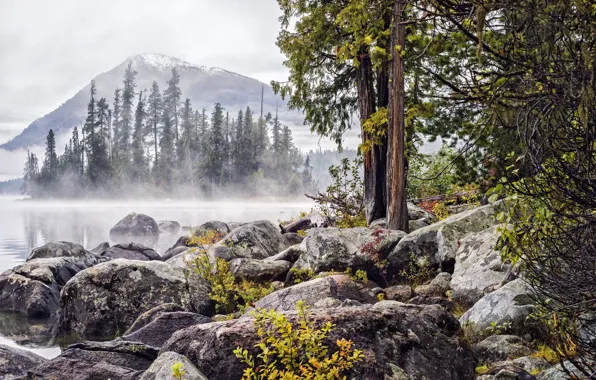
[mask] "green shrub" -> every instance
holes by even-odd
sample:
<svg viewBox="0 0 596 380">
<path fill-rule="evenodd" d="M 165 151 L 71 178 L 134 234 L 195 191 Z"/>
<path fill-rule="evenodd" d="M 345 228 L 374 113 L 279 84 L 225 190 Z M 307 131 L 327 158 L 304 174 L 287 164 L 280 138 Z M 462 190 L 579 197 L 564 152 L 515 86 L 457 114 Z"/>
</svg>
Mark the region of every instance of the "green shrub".
<svg viewBox="0 0 596 380">
<path fill-rule="evenodd" d="M 335 342 L 338 349 L 331 353 L 325 343 L 329 333 L 334 327 L 333 323 L 327 322 L 321 328 L 316 328 L 308 310 L 303 301 L 299 301 L 297 305 L 298 315 L 298 322 L 294 324 L 288 320 L 286 316 L 273 310 L 259 310 L 254 313 L 255 325 L 260 341 L 254 346 L 260 350 L 256 358 L 245 349 L 239 347 L 233 352 L 247 367 L 244 371 L 242 380 L 293 380 L 310 379 L 314 380 L 345 379 L 345 374 L 353 368 L 355 363 L 363 359 L 363 353 L 353 347 L 353 342 L 345 339 L 339 339 Z"/>
<path fill-rule="evenodd" d="M 172 373 L 173 378 L 177 380 L 183 380 L 185 379 L 184 375 L 186 375 L 186 371 L 184 371 L 184 367 L 183 363 L 179 362 L 175 362 L 171 367 Z"/>
</svg>

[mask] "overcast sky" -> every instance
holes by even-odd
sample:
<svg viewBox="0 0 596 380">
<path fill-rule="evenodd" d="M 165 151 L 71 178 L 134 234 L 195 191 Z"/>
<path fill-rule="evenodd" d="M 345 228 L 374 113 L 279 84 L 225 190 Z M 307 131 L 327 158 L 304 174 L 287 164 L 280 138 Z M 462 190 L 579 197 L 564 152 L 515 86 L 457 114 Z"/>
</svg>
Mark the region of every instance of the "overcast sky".
<svg viewBox="0 0 596 380">
<path fill-rule="evenodd" d="M 17 134 L 35 119 L 51 111 L 73 95 L 99 73 L 110 70 L 129 56 L 147 52 L 167 54 L 200 65 L 220 67 L 258 79 L 266 83 L 287 78 L 287 72 L 282 65 L 284 58 L 275 44 L 279 26 L 278 19 L 280 12 L 275 0 L 8 0 L 0 0 L 0 142 L 4 142 Z"/>
</svg>

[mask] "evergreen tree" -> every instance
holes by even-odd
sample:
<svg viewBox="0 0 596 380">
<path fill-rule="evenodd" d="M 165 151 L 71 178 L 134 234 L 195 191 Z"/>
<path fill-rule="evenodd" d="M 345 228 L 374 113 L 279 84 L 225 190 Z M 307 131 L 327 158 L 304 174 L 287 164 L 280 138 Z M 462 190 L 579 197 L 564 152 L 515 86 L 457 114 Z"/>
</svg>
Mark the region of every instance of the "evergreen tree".
<svg viewBox="0 0 596 380">
<path fill-rule="evenodd" d="M 110 135 L 110 159 L 113 160 L 115 155 L 118 151 L 117 149 L 119 140 L 121 136 L 120 128 L 121 118 L 121 108 L 122 106 L 121 91 L 119 88 L 115 88 L 114 95 L 112 125 L 113 129 Z"/>
<path fill-rule="evenodd" d="M 250 174 L 256 167 L 254 151 L 253 136 L 254 123 L 253 120 L 253 111 L 248 106 L 244 114 L 242 133 L 241 148 L 241 153 L 239 158 L 242 162 L 244 167 L 243 168 L 246 174 Z"/>
<path fill-rule="evenodd" d="M 43 165 L 41 171 L 41 180 L 42 184 L 52 191 L 55 187 L 57 181 L 58 171 L 58 157 L 56 151 L 55 134 L 51 128 L 47 136 L 46 143 L 45 155 Z"/>
<path fill-rule="evenodd" d="M 242 144 L 243 142 L 243 128 L 244 122 L 243 118 L 244 116 L 242 110 L 239 110 L 235 125 L 234 137 L 232 147 L 232 155 L 233 179 L 238 180 L 247 173 L 243 173 L 244 165 L 245 164 L 242 160 L 242 156 L 243 148 Z"/>
<path fill-rule="evenodd" d="M 87 175 L 91 184 L 95 187 L 101 180 L 106 177 L 109 170 L 107 154 L 107 148 L 105 144 L 105 135 L 108 119 L 107 102 L 102 98 L 99 103 L 95 101 L 96 89 L 95 82 L 92 80 L 90 91 L 90 100 L 88 104 L 88 114 L 84 125 L 83 130 L 86 135 L 85 144 L 87 159 Z M 63 155 L 68 160 L 68 154 L 72 154 L 71 149 Z"/>
<path fill-rule="evenodd" d="M 147 106 L 147 126 L 150 130 L 148 132 L 152 137 L 154 148 L 154 169 L 157 169 L 158 157 L 158 141 L 159 127 L 162 121 L 162 98 L 159 87 L 156 81 L 153 81 L 151 91 L 148 97 Z"/>
<path fill-rule="evenodd" d="M 170 114 L 170 108 L 164 107 L 162 115 L 162 121 L 163 125 L 161 130 L 160 143 L 160 154 L 158 164 L 158 169 L 155 174 L 156 180 L 164 190 L 170 190 L 173 183 L 173 170 L 175 166 L 175 137 L 173 127 L 173 119 Z"/>
<path fill-rule="evenodd" d="M 36 156 L 32 152 L 27 151 L 27 160 L 24 168 L 23 177 L 23 184 L 21 190 L 22 194 L 33 196 L 35 195 L 35 184 L 38 179 L 39 170 L 38 165 L 38 160 Z"/>
<path fill-rule="evenodd" d="M 128 171 L 130 166 L 131 158 L 130 150 L 131 146 L 131 134 L 133 127 L 133 115 L 134 99 L 136 94 L 135 89 L 136 85 L 135 80 L 137 73 L 132 67 L 132 63 L 129 63 L 126 70 L 123 83 L 124 85 L 122 93 L 122 105 L 120 129 L 120 135 L 117 142 L 120 169 L 124 172 Z"/>
<path fill-rule="evenodd" d="M 144 142 L 146 129 L 144 123 L 146 115 L 145 108 L 145 104 L 143 95 L 143 91 L 140 90 L 135 114 L 135 119 L 132 144 L 132 164 L 131 171 L 132 177 L 135 182 L 139 183 L 144 181 L 147 173 L 147 164 L 144 153 Z"/>
<path fill-rule="evenodd" d="M 178 146 L 179 142 L 179 116 L 178 116 L 182 94 L 179 86 L 180 76 L 177 68 L 173 67 L 172 70 L 172 76 L 168 82 L 168 87 L 164 93 L 164 105 L 168 108 L 168 112 L 172 120 L 172 127 L 174 131 L 175 145 Z"/>
<path fill-rule="evenodd" d="M 225 158 L 224 155 L 225 142 L 224 131 L 224 120 L 223 109 L 219 103 L 216 103 L 212 114 L 211 123 L 211 129 L 208 137 L 207 152 L 203 162 L 204 174 L 210 181 L 213 186 L 216 183 L 223 184 L 223 171 Z"/>
</svg>

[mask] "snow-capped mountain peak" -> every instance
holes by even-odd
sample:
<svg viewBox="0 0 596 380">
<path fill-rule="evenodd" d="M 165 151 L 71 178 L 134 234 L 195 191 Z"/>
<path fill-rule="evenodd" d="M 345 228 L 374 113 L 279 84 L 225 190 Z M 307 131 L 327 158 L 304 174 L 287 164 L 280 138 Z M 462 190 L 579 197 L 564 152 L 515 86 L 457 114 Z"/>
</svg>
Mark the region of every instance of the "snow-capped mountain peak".
<svg viewBox="0 0 596 380">
<path fill-rule="evenodd" d="M 131 56 L 124 62 L 132 62 L 134 67 L 138 67 L 141 66 L 158 70 L 170 70 L 175 67 L 181 69 L 191 69 L 198 70 L 212 74 L 224 74 L 229 75 L 233 73 L 217 67 L 212 67 L 202 66 L 190 63 L 181 59 L 157 53 L 144 53 L 137 55 Z"/>
</svg>

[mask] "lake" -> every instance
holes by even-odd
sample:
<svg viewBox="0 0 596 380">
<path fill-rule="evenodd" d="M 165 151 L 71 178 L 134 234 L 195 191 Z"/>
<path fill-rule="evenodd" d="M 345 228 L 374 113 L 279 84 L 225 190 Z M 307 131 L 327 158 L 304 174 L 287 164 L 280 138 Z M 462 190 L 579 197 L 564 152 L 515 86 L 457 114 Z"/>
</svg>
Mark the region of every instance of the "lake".
<svg viewBox="0 0 596 380">
<path fill-rule="evenodd" d="M 176 220 L 183 226 L 197 226 L 209 220 L 219 220 L 227 222 L 245 222 L 257 220 L 269 220 L 277 224 L 279 220 L 288 219 L 302 211 L 312 209 L 313 203 L 308 201 L 292 200 L 236 200 L 212 202 L 206 201 L 149 201 L 145 200 L 105 201 L 82 200 L 72 201 L 34 201 L 5 196 L 0 198 L 0 273 L 12 268 L 26 260 L 31 250 L 48 242 L 61 240 L 79 243 L 89 250 L 109 239 L 109 229 L 130 212 L 143 213 L 151 216 L 156 220 Z M 11 313 L 0 313 L 0 344 L 20 347 L 49 358 L 57 356 L 60 352 L 60 348 L 49 336 L 44 325 Z M 180 235 L 162 234 L 155 248 L 158 253 L 162 253 L 174 243 Z"/>
</svg>

